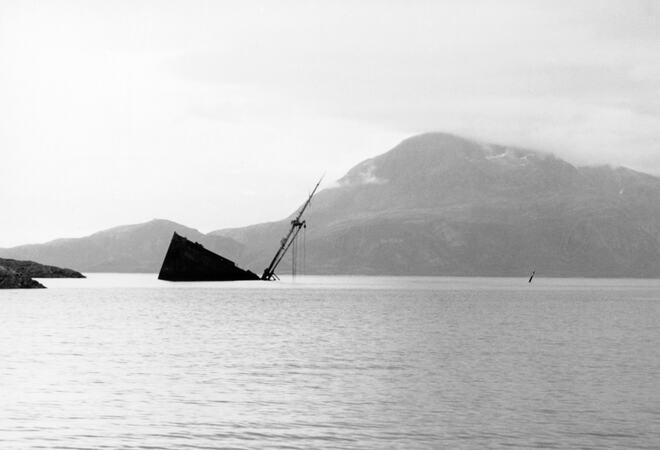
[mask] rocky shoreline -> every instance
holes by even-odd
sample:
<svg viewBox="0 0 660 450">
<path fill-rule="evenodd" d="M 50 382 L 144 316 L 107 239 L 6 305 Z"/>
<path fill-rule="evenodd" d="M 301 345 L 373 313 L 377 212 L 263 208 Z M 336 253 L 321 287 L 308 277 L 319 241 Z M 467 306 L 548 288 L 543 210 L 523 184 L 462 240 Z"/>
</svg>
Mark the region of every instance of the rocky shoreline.
<svg viewBox="0 0 660 450">
<path fill-rule="evenodd" d="M 9 268 L 0 265 L 0 289 L 21 289 L 42 288 L 46 288 L 42 284 Z"/>
<path fill-rule="evenodd" d="M 85 276 L 78 272 L 70 269 L 40 264 L 32 261 L 24 261 L 0 258 L 0 289 L 21 289 L 46 288 L 42 284 L 32 278 L 85 278 Z"/>
</svg>

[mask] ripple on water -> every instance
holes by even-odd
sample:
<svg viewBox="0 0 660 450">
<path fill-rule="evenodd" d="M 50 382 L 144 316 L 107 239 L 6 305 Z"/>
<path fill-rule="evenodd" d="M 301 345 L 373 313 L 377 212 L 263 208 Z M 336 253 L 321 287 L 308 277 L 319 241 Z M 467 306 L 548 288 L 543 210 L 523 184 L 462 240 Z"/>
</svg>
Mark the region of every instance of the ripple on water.
<svg viewBox="0 0 660 450">
<path fill-rule="evenodd" d="M 655 347 L 660 340 L 660 285 L 626 280 L 622 283 L 586 281 L 543 285 L 522 289 L 512 280 L 385 279 L 382 283 L 358 278 L 351 280 L 280 284 L 273 288 L 217 285 L 168 289 L 159 286 L 112 288 L 106 285 L 74 289 L 58 286 L 41 292 L 13 291 L 0 295 L 3 325 L 0 329 L 0 448 L 142 449 L 263 448 L 319 449 L 426 448 L 656 448 L 660 438 L 660 392 L 655 374 L 660 373 L 660 356 Z"/>
</svg>

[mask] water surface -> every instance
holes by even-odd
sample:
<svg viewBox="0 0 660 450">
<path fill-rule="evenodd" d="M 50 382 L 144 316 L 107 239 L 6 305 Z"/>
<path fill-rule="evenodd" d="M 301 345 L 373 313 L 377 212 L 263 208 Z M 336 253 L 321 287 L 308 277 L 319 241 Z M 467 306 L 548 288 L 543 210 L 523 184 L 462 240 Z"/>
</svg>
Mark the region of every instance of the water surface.
<svg viewBox="0 0 660 450">
<path fill-rule="evenodd" d="M 44 448 L 98 449 L 143 448 L 288 448 L 292 449 L 385 448 L 581 448 L 585 449 L 658 448 L 660 440 L 660 280 L 565 280 L 537 278 L 531 285 L 523 279 L 452 278 L 304 277 L 281 282 L 173 283 L 157 281 L 154 275 L 91 274 L 87 280 L 41 280 L 50 289 L 0 291 L 0 402 L 0 449 Z"/>
</svg>

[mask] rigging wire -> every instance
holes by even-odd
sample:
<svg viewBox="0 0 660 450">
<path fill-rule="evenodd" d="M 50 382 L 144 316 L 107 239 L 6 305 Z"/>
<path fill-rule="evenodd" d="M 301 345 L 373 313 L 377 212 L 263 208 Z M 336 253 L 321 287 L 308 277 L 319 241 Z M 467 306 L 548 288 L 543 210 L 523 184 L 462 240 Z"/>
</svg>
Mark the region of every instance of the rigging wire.
<svg viewBox="0 0 660 450">
<path fill-rule="evenodd" d="M 287 250 L 294 244 L 297 235 L 300 230 L 300 228 L 305 222 L 304 220 L 300 221 L 305 210 L 310 204 L 313 196 L 323 179 L 323 177 L 321 177 L 312 191 L 307 200 L 298 211 L 295 219 L 291 221 L 291 226 L 288 233 L 280 242 L 280 246 L 269 265 L 264 271 L 261 277 L 264 280 L 271 280 L 276 277 L 275 270 L 286 254 Z M 292 252 L 292 273 L 295 274 L 295 260 L 296 256 Z"/>
<path fill-rule="evenodd" d="M 295 280 L 296 270 L 296 260 L 297 246 L 296 241 L 298 240 L 294 237 L 292 244 L 292 253 L 291 251 L 292 257 L 292 280 Z"/>
<path fill-rule="evenodd" d="M 303 255 L 302 268 L 302 272 L 303 276 L 306 272 L 306 225 L 305 223 L 303 230 Z"/>
<path fill-rule="evenodd" d="M 306 235 L 307 223 L 306 220 L 303 226 L 303 274 L 305 274 L 307 265 L 306 260 Z M 312 209 L 312 205 L 310 202 L 308 209 L 308 214 L 311 213 Z"/>
</svg>

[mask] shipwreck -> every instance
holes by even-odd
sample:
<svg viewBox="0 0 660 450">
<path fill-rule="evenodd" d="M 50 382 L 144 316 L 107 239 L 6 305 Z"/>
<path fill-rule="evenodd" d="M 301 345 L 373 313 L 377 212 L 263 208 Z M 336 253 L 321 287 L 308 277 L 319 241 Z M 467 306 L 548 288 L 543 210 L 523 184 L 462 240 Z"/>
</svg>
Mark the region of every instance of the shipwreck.
<svg viewBox="0 0 660 450">
<path fill-rule="evenodd" d="M 158 279 L 169 281 L 228 281 L 251 280 L 264 280 L 269 281 L 278 279 L 275 271 L 289 249 L 294 243 L 301 229 L 306 228 L 306 221 L 302 218 L 322 180 L 320 179 L 305 202 L 298 211 L 295 217 L 290 223 L 289 232 L 280 240 L 280 246 L 269 264 L 260 277 L 251 271 L 240 268 L 232 261 L 205 248 L 197 242 L 193 242 L 174 232 L 160 270 Z"/>
</svg>

